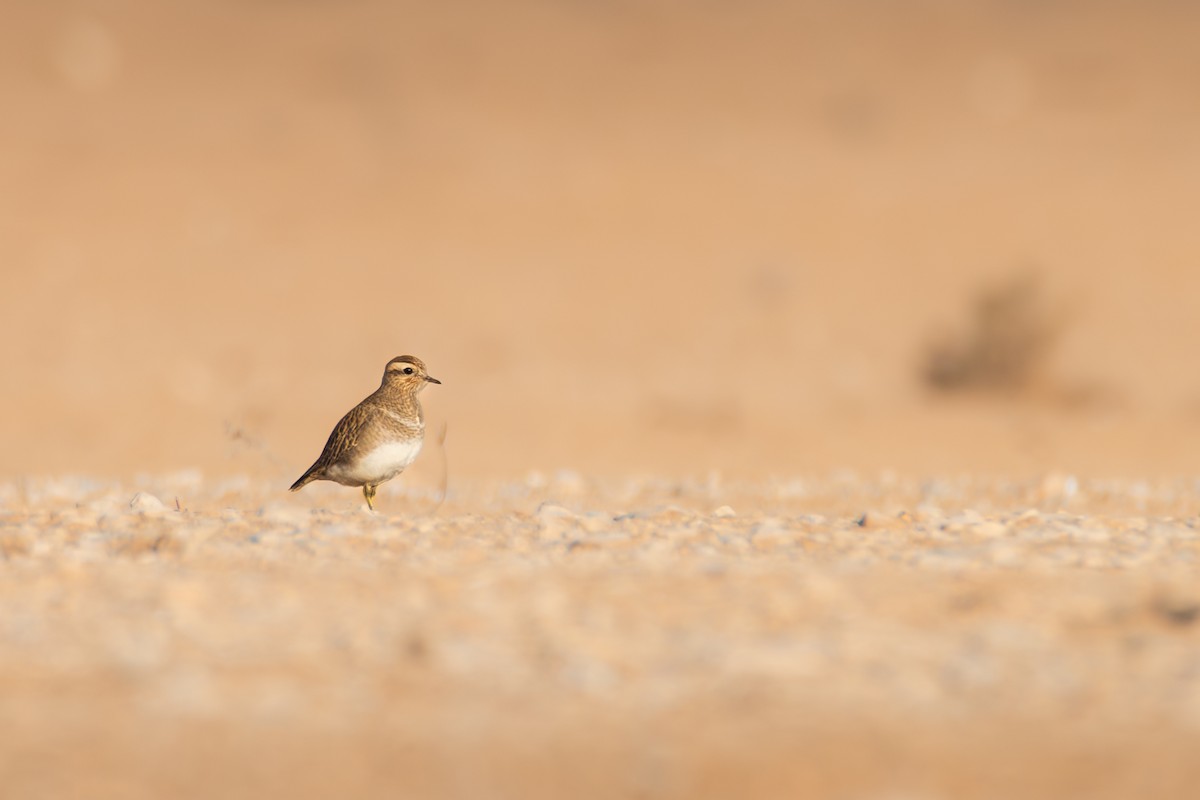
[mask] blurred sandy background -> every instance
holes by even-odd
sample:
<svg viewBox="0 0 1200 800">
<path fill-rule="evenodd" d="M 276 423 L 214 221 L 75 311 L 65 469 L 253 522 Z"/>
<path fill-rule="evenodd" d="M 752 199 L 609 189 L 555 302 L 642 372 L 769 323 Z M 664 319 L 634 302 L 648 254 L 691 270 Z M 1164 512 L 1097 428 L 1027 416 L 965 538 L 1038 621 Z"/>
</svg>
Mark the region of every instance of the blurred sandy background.
<svg viewBox="0 0 1200 800">
<path fill-rule="evenodd" d="M 1193 797 L 1200 776 L 1200 381 L 1194 344 L 1200 339 L 1200 6 L 1184 2 L 710 2 L 38 1 L 0 3 L 0 793 L 22 798 L 401 797 L 429 798 L 826 797 L 854 800 Z M 357 492 L 326 484 L 287 494 L 340 415 L 377 386 L 385 362 L 400 353 L 419 354 L 443 383 L 423 394 L 434 444 L 368 515 Z"/>
<path fill-rule="evenodd" d="M 432 419 L 447 423 L 451 478 L 569 467 L 603 473 L 654 470 L 760 475 L 844 467 L 1133 475 L 1194 472 L 1200 401 L 1196 364 L 1200 178 L 1200 12 L 1187 3 L 851 2 L 640 3 L 6 2 L 0 34 L 0 327 L 4 369 L 0 474 L 128 475 L 187 467 L 290 481 L 312 460 L 336 418 L 375 387 L 388 357 L 416 352 L 446 384 L 425 395 Z M 1042 318 L 1053 328 L 1029 386 L 998 394 L 932 392 L 921 377 L 931 341 L 970 339 L 977 296 L 1032 275 Z"/>
</svg>

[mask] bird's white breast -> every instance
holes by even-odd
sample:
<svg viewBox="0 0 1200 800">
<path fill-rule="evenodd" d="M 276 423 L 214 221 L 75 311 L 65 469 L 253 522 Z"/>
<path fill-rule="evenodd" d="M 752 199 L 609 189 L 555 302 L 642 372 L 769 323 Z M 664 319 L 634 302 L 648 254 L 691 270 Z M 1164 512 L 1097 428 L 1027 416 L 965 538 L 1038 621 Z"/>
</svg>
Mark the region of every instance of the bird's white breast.
<svg viewBox="0 0 1200 800">
<path fill-rule="evenodd" d="M 395 477 L 414 461 L 422 448 L 423 440 L 418 437 L 404 441 L 396 441 L 382 444 L 361 455 L 354 463 L 340 466 L 336 475 L 330 475 L 336 480 L 354 485 L 377 484 Z"/>
</svg>

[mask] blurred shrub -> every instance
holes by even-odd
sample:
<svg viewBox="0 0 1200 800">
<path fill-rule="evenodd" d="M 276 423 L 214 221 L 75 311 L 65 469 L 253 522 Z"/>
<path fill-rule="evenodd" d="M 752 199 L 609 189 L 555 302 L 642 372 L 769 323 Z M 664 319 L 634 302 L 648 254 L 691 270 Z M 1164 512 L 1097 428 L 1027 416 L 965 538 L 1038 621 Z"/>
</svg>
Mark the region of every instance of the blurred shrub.
<svg viewBox="0 0 1200 800">
<path fill-rule="evenodd" d="M 969 325 L 957 334 L 943 335 L 929 345 L 922 364 L 922 378 L 927 385 L 940 391 L 977 390 L 997 392 L 1018 392 L 1031 386 L 1036 380 L 1060 328 L 1045 304 L 1041 283 L 1034 274 L 1022 274 L 983 289 L 976 296 Z"/>
</svg>

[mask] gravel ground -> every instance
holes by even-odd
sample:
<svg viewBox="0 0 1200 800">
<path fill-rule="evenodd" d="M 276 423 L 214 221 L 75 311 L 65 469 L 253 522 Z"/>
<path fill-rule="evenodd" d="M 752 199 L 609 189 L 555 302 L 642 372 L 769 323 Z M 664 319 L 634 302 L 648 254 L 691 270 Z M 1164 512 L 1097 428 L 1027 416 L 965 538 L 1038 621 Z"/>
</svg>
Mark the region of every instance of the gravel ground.
<svg viewBox="0 0 1200 800">
<path fill-rule="evenodd" d="M 638 478 L 608 482 L 562 473 L 458 488 L 444 499 L 395 486 L 380 494 L 380 514 L 368 514 L 351 491 L 329 485 L 296 496 L 250 480 L 206 481 L 196 473 L 142 478 L 134 487 L 69 478 L 0 484 L 0 718 L 0 781 L 17 797 L 407 796 L 412 797 L 636 797 L 821 796 L 867 798 L 1192 796 L 1200 768 L 1200 593 L 1195 481 L 1091 482 L 1057 474 L 1026 481 L 837 475 L 750 485 Z"/>
</svg>

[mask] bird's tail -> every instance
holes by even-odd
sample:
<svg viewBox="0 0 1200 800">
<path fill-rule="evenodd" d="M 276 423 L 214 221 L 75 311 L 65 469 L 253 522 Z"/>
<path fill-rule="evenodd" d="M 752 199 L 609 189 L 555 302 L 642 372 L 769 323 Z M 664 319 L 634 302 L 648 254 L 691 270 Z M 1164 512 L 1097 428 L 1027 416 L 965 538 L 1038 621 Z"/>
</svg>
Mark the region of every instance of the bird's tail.
<svg viewBox="0 0 1200 800">
<path fill-rule="evenodd" d="M 292 484 L 290 491 L 294 492 L 299 490 L 312 481 L 318 479 L 318 464 L 314 463 L 301 477 Z"/>
</svg>

